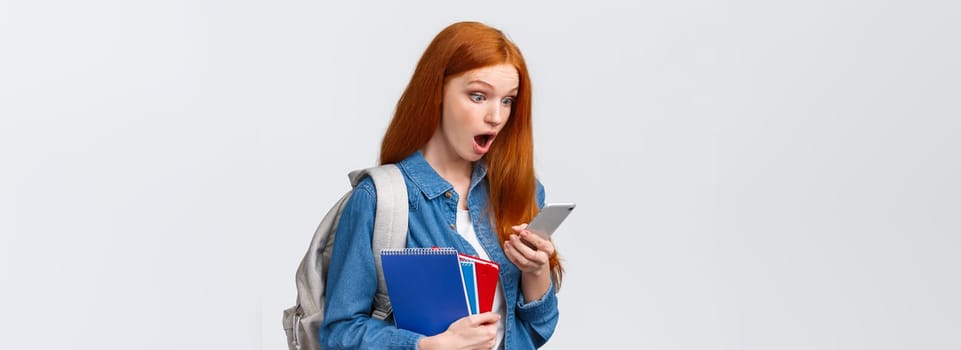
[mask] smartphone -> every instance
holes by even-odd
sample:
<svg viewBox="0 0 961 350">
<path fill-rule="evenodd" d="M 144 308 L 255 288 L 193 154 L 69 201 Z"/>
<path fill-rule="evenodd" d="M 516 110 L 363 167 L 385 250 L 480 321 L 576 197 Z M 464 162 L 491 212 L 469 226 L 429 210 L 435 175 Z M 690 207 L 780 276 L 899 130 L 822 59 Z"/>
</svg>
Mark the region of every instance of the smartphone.
<svg viewBox="0 0 961 350">
<path fill-rule="evenodd" d="M 526 229 L 529 231 L 539 235 L 544 238 L 549 238 L 571 212 L 575 207 L 575 203 L 547 203 L 529 224 Z"/>
</svg>

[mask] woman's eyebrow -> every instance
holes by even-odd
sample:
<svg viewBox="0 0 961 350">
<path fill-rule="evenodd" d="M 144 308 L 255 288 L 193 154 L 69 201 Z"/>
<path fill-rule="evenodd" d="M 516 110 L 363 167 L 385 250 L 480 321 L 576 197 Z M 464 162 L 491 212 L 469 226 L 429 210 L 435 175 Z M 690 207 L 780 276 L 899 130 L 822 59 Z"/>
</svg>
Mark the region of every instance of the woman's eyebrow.
<svg viewBox="0 0 961 350">
<path fill-rule="evenodd" d="M 484 85 L 488 88 L 492 90 L 496 90 L 493 85 L 485 81 L 479 79 L 475 79 L 468 82 L 467 85 L 476 84 L 474 83 Z M 517 92 L 518 88 L 517 86 L 509 91 L 509 93 L 513 93 Z"/>
<path fill-rule="evenodd" d="M 484 85 L 489 88 L 492 89 L 494 88 L 493 85 L 485 81 L 477 79 L 476 79 L 468 82 L 467 85 L 476 84 L 480 84 Z"/>
</svg>

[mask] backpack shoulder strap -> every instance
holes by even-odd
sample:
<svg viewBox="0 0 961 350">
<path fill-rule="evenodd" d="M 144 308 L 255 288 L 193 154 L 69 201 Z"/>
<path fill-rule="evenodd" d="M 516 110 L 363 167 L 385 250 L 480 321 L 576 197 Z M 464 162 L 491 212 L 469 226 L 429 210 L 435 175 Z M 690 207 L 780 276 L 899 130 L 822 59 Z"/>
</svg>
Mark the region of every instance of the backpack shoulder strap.
<svg viewBox="0 0 961 350">
<path fill-rule="evenodd" d="M 403 175 L 398 167 L 392 163 L 380 166 L 357 171 L 349 174 L 352 185 L 356 186 L 366 175 L 370 176 L 374 182 L 377 193 L 377 202 L 372 243 L 373 254 L 378 275 L 378 289 L 375 297 L 372 317 L 383 320 L 387 318 L 392 311 L 384 278 L 380 254 L 380 250 L 391 248 L 397 249 L 405 247 L 408 227 L 408 198 L 406 184 Z"/>
</svg>

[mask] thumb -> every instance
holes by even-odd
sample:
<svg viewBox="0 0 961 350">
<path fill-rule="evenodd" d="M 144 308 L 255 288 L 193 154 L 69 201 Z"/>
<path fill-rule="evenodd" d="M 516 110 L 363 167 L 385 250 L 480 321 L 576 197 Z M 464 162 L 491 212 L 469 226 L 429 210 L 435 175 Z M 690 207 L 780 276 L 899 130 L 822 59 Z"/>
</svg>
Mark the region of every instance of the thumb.
<svg viewBox="0 0 961 350">
<path fill-rule="evenodd" d="M 477 314 L 471 316 L 473 323 L 480 325 L 494 323 L 500 320 L 500 314 L 495 312 L 487 312 L 485 313 Z"/>
</svg>

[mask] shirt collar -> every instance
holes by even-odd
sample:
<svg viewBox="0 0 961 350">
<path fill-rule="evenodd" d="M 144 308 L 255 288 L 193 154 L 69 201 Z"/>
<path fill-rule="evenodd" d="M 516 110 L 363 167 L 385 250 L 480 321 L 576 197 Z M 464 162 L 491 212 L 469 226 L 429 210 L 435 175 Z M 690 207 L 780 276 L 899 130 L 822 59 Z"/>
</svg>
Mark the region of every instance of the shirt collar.
<svg viewBox="0 0 961 350">
<path fill-rule="evenodd" d="M 422 153 L 419 150 L 397 164 L 401 168 L 402 168 L 414 185 L 421 190 L 428 199 L 433 199 L 453 189 L 452 185 L 438 174 L 423 157 Z M 474 168 L 472 173 L 471 190 L 485 178 L 487 169 L 484 161 L 479 161 L 474 163 Z"/>
</svg>

